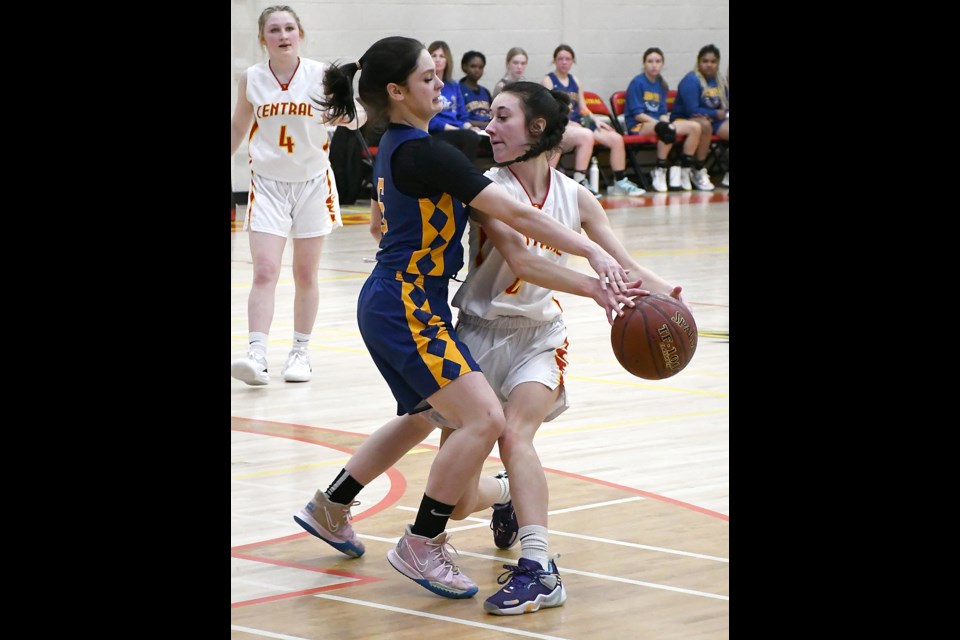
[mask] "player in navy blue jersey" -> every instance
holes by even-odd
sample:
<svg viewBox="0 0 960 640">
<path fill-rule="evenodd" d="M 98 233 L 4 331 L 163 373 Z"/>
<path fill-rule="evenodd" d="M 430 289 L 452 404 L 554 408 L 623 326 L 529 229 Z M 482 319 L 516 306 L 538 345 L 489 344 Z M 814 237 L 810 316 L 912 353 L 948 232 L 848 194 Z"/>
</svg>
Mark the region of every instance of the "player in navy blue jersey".
<svg viewBox="0 0 960 640">
<path fill-rule="evenodd" d="M 357 315 L 362 338 L 398 403 L 396 420 L 434 408 L 441 413 L 454 429 L 433 462 L 417 517 L 387 556 L 394 569 L 436 594 L 452 598 L 472 597 L 478 590 L 476 583 L 460 571 L 447 550 L 449 535 L 445 529 L 454 508 L 480 469 L 505 427 L 504 413 L 497 397 L 453 327 L 447 282 L 463 267 L 462 236 L 467 226 L 467 206 L 502 222 L 556 250 L 586 257 L 603 284 L 617 293 L 627 288 L 627 272 L 605 249 L 526 203 L 521 203 L 487 177 L 456 148 L 428 133 L 428 123 L 441 108 L 440 91 L 443 85 L 428 50 L 418 40 L 396 36 L 377 41 L 357 62 L 330 67 L 325 76 L 325 97 L 321 104 L 334 117 L 353 113 L 353 80 L 359 71 L 359 97 L 374 127 L 387 123 L 373 168 L 372 233 L 379 241 L 376 266 L 360 291 Z M 294 518 L 302 527 L 349 556 L 363 555 L 364 548 L 349 524 L 352 501 L 364 484 L 378 474 L 381 458 L 396 459 L 421 441 L 421 433 L 413 429 L 409 437 L 388 437 L 374 433 L 353 457 L 361 461 L 344 467 L 325 492 L 320 490 Z"/>
</svg>

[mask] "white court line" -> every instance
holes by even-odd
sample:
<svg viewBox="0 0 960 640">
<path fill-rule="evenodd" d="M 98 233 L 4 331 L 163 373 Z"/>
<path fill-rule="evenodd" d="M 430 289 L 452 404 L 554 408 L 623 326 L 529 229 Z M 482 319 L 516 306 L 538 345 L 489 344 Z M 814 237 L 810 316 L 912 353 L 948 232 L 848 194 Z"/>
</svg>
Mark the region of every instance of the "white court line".
<svg viewBox="0 0 960 640">
<path fill-rule="evenodd" d="M 231 630 L 234 630 L 270 638 L 274 638 L 280 640 L 309 640 L 300 637 L 283 634 L 275 633 L 243 626 L 235 625 L 231 625 Z"/>
<path fill-rule="evenodd" d="M 729 596 L 726 596 L 665 585 L 624 578 L 608 575 L 576 570 L 565 567 L 562 573 L 587 576 L 598 579 L 624 583 L 651 588 L 722 600 L 729 600 Z M 514 559 L 465 551 L 456 550 L 457 555 L 489 560 L 501 563 Z M 362 538 L 391 544 L 395 544 L 399 541 L 399 537 L 393 538 L 385 538 L 376 536 L 360 535 Z"/>
<path fill-rule="evenodd" d="M 311 594 L 315 597 L 334 600 L 346 603 L 364 606 L 437 620 L 505 633 L 544 640 L 569 640 L 564 638 L 520 630 L 509 627 L 493 625 L 466 620 L 414 610 L 401 608 L 328 594 Z"/>
<path fill-rule="evenodd" d="M 729 559 L 673 549 L 640 544 L 573 533 L 564 532 L 548 528 L 548 534 L 621 546 L 701 559 L 729 563 Z M 564 509 L 549 511 L 547 515 L 552 515 L 628 502 L 646 499 L 641 497 L 633 497 L 623 499 Z M 469 517 L 465 519 L 483 524 L 471 525 L 464 525 L 456 527 L 448 527 L 446 531 L 453 532 L 473 529 L 489 525 L 489 520 L 473 517 Z M 397 509 L 415 512 L 417 508 L 398 506 Z"/>
</svg>

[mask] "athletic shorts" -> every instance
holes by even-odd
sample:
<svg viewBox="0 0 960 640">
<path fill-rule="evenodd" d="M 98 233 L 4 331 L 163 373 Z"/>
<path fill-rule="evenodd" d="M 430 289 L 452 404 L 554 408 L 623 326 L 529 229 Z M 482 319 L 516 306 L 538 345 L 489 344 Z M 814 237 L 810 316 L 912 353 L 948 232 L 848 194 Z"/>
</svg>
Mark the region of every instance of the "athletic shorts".
<svg viewBox="0 0 960 640">
<path fill-rule="evenodd" d="M 715 135 L 719 129 L 722 124 L 727 121 L 726 119 L 720 120 L 713 119 L 715 120 L 711 120 L 712 133 Z M 671 122 L 675 122 L 679 120 L 691 120 L 694 118 L 671 118 Z"/>
<path fill-rule="evenodd" d="M 263 232 L 287 238 L 308 238 L 329 235 L 334 228 L 342 226 L 339 199 L 333 172 L 329 168 L 325 174 L 304 182 L 282 182 L 253 174 L 244 226 L 244 230 Z"/>
<path fill-rule="evenodd" d="M 457 327 L 460 338 L 474 354 L 487 380 L 502 402 L 506 402 L 515 387 L 523 382 L 539 382 L 552 390 L 562 387 L 556 403 L 544 421 L 551 421 L 569 407 L 563 383 L 568 345 L 566 328 L 561 316 L 551 322 L 535 321 L 521 317 L 505 317 L 494 320 L 487 320 L 461 313 Z"/>
<path fill-rule="evenodd" d="M 428 277 L 396 271 L 392 277 L 386 274 L 387 270 L 377 267 L 364 284 L 359 295 L 357 316 L 360 333 L 371 356 L 398 403 L 397 415 L 419 412 L 431 408 L 426 399 L 461 375 L 481 369 L 459 337 L 453 326 L 449 303 L 448 278 Z"/>
</svg>

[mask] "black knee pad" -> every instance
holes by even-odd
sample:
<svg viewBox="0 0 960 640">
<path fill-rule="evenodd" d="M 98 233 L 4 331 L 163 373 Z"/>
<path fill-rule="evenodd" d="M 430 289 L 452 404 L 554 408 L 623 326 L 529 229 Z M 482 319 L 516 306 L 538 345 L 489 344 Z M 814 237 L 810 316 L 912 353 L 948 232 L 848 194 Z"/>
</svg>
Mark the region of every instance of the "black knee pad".
<svg viewBox="0 0 960 640">
<path fill-rule="evenodd" d="M 661 121 L 656 123 L 655 128 L 655 132 L 659 140 L 667 144 L 671 144 L 675 142 L 676 138 L 676 129 L 674 124 Z"/>
</svg>

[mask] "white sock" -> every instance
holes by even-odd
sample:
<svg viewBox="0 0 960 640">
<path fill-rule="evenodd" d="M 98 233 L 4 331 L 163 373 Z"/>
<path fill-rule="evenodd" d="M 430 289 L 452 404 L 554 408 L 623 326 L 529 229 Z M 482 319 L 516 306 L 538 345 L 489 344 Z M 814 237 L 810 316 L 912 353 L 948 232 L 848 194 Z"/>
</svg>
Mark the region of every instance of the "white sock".
<svg viewBox="0 0 960 640">
<path fill-rule="evenodd" d="M 264 355 L 266 355 L 268 334 L 260 332 L 251 332 L 249 334 L 249 349 Z"/>
<path fill-rule="evenodd" d="M 292 350 L 299 350 L 304 351 L 308 349 L 309 343 L 311 338 L 311 334 L 305 334 L 294 331 L 293 338 Z"/>
<path fill-rule="evenodd" d="M 521 557 L 539 562 L 545 571 L 549 571 L 548 566 L 549 562 L 547 532 L 547 527 L 536 525 L 527 525 L 519 528 L 518 535 L 521 542 Z"/>
<path fill-rule="evenodd" d="M 495 504 L 504 504 L 508 503 L 511 499 L 508 478 L 500 478 L 494 477 L 499 482 L 500 486 L 500 494 L 499 499 L 495 500 Z"/>
<path fill-rule="evenodd" d="M 585 174 L 579 171 L 575 171 L 573 175 L 573 180 L 577 182 L 581 182 L 586 178 Z"/>
</svg>

